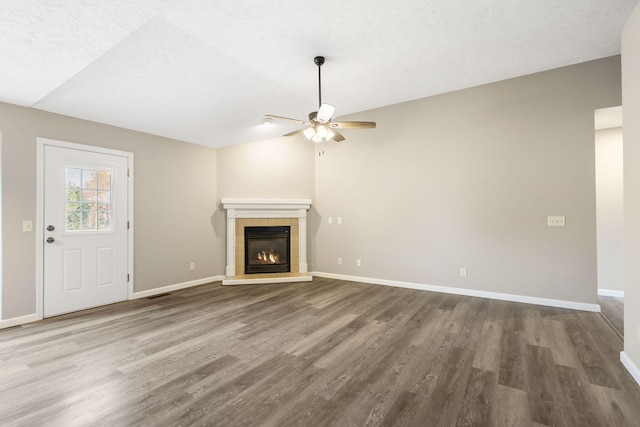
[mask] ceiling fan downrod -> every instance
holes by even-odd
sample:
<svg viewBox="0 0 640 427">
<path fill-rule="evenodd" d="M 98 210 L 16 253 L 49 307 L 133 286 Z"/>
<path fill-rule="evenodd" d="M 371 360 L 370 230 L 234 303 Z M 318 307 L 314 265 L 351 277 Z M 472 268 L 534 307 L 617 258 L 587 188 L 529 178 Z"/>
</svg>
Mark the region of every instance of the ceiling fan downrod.
<svg viewBox="0 0 640 427">
<path fill-rule="evenodd" d="M 317 56 L 314 58 L 314 62 L 318 67 L 318 81 L 319 105 L 318 103 L 319 107 L 320 108 L 322 104 L 321 81 L 321 67 L 324 63 L 326 59 L 322 56 Z"/>
</svg>

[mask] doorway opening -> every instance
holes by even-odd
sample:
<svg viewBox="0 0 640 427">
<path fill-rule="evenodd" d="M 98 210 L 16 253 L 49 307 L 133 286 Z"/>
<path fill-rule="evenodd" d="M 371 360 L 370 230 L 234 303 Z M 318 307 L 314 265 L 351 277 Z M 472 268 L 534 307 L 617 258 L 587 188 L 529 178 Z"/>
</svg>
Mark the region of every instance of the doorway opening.
<svg viewBox="0 0 640 427">
<path fill-rule="evenodd" d="M 624 281 L 623 272 L 624 246 L 623 223 L 624 219 L 623 137 L 622 106 L 596 110 L 594 115 L 595 131 L 596 210 L 598 302 L 601 308 L 601 316 L 622 339 L 624 332 Z"/>
</svg>

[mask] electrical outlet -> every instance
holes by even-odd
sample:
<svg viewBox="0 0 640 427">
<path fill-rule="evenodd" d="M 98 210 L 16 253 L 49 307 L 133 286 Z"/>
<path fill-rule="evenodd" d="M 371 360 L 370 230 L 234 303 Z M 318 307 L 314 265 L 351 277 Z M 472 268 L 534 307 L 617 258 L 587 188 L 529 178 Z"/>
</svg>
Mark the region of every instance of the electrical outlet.
<svg viewBox="0 0 640 427">
<path fill-rule="evenodd" d="M 192 271 L 196 270 L 196 266 L 195 262 L 191 262 L 190 265 L 190 270 Z"/>
<path fill-rule="evenodd" d="M 23 232 L 32 232 L 33 230 L 33 222 L 30 220 L 24 220 L 23 223 Z"/>
<path fill-rule="evenodd" d="M 467 277 L 468 275 L 468 271 L 466 267 L 461 267 L 460 270 L 460 276 L 463 277 Z"/>
<path fill-rule="evenodd" d="M 342 217 L 337 217 L 337 221 L 338 225 L 341 225 L 342 223 Z"/>
<path fill-rule="evenodd" d="M 564 227 L 565 225 L 565 216 L 548 216 L 548 226 L 552 227 L 553 226 L 560 227 Z"/>
<path fill-rule="evenodd" d="M 356 260 L 356 264 L 359 268 L 361 265 L 361 260 L 359 259 Z"/>
<path fill-rule="evenodd" d="M 338 260 L 337 261 L 338 265 L 342 265 L 343 262 L 342 257 L 338 257 Z"/>
</svg>

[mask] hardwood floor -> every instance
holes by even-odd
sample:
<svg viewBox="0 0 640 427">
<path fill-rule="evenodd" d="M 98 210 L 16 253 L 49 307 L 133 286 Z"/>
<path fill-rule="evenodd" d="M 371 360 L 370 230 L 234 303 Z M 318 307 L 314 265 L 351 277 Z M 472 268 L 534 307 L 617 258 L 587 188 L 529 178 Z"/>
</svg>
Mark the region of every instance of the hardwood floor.
<svg viewBox="0 0 640 427">
<path fill-rule="evenodd" d="M 640 389 L 618 360 L 623 342 L 600 314 L 317 278 L 311 283 L 224 287 L 214 284 L 187 289 L 156 298 L 131 301 L 59 317 L 0 331 L 0 426 L 74 426 L 97 425 L 134 426 L 181 426 L 192 425 L 245 426 L 637 426 L 640 419 Z"/>
</svg>

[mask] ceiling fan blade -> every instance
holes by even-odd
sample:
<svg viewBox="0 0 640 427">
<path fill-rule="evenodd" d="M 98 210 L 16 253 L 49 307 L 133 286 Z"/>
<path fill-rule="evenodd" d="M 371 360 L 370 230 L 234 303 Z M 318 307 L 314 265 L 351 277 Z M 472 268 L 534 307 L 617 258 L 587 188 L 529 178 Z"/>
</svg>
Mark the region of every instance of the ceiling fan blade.
<svg viewBox="0 0 640 427">
<path fill-rule="evenodd" d="M 331 139 L 335 142 L 341 142 L 345 140 L 344 136 L 335 130 L 331 130 L 334 134 L 333 138 Z"/>
<path fill-rule="evenodd" d="M 317 113 L 316 120 L 321 123 L 326 123 L 330 121 L 335 111 L 335 106 L 328 104 L 322 104 L 319 109 Z"/>
<path fill-rule="evenodd" d="M 352 128 L 355 129 L 376 128 L 376 122 L 352 121 L 346 121 L 344 122 L 333 122 L 329 124 L 329 127 L 333 129 L 348 129 Z"/>
<path fill-rule="evenodd" d="M 293 131 L 288 133 L 282 136 L 285 136 L 283 137 L 293 136 L 295 135 L 304 133 L 305 129 L 298 129 L 300 130 Z"/>
<path fill-rule="evenodd" d="M 302 124 L 306 124 L 308 123 L 301 120 L 281 116 L 266 114 L 265 117 L 269 118 L 273 118 L 275 119 L 291 121 L 296 122 Z"/>
</svg>

